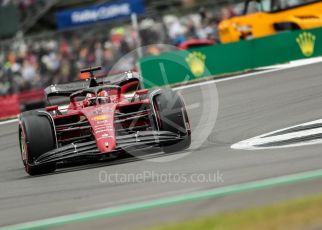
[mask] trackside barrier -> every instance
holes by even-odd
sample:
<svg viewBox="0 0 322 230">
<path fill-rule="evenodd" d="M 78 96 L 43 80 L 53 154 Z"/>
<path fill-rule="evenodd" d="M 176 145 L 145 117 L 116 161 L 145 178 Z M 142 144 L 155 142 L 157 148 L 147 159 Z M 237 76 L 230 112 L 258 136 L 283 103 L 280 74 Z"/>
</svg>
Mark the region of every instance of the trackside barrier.
<svg viewBox="0 0 322 230">
<path fill-rule="evenodd" d="M 232 73 L 260 67 L 283 63 L 295 60 L 314 57 L 322 55 L 322 28 L 308 30 L 301 30 L 290 32 L 284 32 L 272 36 L 233 43 L 228 44 L 203 47 L 190 49 L 189 52 L 185 51 L 176 51 L 160 54 L 162 55 L 145 57 L 140 60 L 140 69 L 145 82 L 145 87 L 162 86 L 162 85 L 178 83 L 195 79 L 217 75 Z"/>
<path fill-rule="evenodd" d="M 45 98 L 44 91 L 41 89 L 37 89 L 28 92 L 24 92 L 20 93 L 1 96 L 0 97 L 0 120 L 10 118 L 16 116 L 22 111 L 34 109 L 44 107 L 45 105 Z"/>
<path fill-rule="evenodd" d="M 17 115 L 20 111 L 20 106 L 18 96 L 14 94 L 15 95 L 0 96 L 0 119 L 9 118 Z"/>
</svg>

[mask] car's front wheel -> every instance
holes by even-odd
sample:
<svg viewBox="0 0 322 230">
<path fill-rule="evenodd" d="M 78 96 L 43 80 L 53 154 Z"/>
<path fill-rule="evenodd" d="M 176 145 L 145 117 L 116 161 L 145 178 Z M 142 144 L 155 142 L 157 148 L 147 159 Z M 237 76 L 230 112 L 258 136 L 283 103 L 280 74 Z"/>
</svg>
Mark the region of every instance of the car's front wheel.
<svg viewBox="0 0 322 230">
<path fill-rule="evenodd" d="M 187 149 L 191 144 L 191 133 L 189 120 L 187 112 L 185 106 L 184 102 L 180 94 L 170 89 L 164 89 L 161 93 L 155 96 L 154 100 L 156 107 L 157 116 L 160 124 L 160 130 L 167 131 L 177 134 L 183 139 L 178 142 L 169 144 L 165 144 L 162 146 L 162 150 L 167 153 L 175 152 Z"/>
<path fill-rule="evenodd" d="M 45 174 L 53 172 L 56 170 L 56 163 L 52 163 L 44 165 L 39 165 L 35 164 L 35 160 L 40 156 L 45 153 L 55 148 L 55 137 L 53 128 L 48 117 L 40 115 L 32 114 L 28 114 L 28 115 L 20 117 L 19 132 L 19 138 L 21 154 L 22 159 L 26 172 L 30 175 L 34 175 Z"/>
</svg>

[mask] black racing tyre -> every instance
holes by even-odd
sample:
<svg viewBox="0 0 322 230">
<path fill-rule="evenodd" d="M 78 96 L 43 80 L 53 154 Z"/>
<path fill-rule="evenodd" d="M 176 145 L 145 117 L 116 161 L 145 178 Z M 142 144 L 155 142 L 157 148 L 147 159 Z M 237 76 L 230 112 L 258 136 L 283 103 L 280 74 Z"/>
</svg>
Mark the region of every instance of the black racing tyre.
<svg viewBox="0 0 322 230">
<path fill-rule="evenodd" d="M 48 117 L 33 113 L 24 114 L 20 117 L 19 134 L 20 147 L 22 160 L 26 171 L 29 175 L 34 175 L 45 174 L 53 172 L 56 170 L 56 163 L 54 163 L 43 165 L 34 165 L 34 161 L 40 156 L 56 147 L 55 142 L 55 136 L 53 128 L 50 121 Z"/>
<path fill-rule="evenodd" d="M 191 134 L 189 121 L 187 112 L 182 97 L 176 92 L 170 89 L 164 89 L 161 93 L 155 96 L 154 100 L 156 107 L 156 111 L 159 122 L 160 130 L 165 131 L 169 131 L 180 135 L 184 139 L 179 142 L 170 144 L 166 144 L 162 146 L 162 150 L 167 153 L 177 152 L 189 148 L 191 141 Z"/>
</svg>

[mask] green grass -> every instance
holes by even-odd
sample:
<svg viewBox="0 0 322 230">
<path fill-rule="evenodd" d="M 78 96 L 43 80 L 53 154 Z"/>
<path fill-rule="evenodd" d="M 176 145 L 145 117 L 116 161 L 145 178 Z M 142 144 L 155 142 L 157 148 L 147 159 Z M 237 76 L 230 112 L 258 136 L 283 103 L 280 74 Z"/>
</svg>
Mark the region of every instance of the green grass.
<svg viewBox="0 0 322 230">
<path fill-rule="evenodd" d="M 277 204 L 248 210 L 244 210 L 228 213 L 193 219 L 178 223 L 163 225 L 150 228 L 147 230 L 227 230 L 273 230 L 288 229 L 286 230 L 295 229 L 302 229 L 309 226 L 313 226 L 317 225 L 322 227 L 322 195 L 311 197 L 299 200 L 290 201 L 285 203 Z"/>
</svg>

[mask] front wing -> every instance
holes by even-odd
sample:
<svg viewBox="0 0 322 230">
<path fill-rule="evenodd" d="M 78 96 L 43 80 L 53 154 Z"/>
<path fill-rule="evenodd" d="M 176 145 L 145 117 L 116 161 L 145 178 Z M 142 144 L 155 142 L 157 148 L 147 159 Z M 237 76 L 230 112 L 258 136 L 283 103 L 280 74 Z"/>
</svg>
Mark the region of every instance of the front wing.
<svg viewBox="0 0 322 230">
<path fill-rule="evenodd" d="M 127 135 L 118 136 L 116 139 L 117 143 L 117 147 L 113 151 L 105 153 L 101 153 L 98 149 L 95 141 L 84 142 L 80 143 L 74 143 L 61 147 L 55 149 L 43 154 L 36 159 L 35 160 L 33 165 L 40 165 L 53 163 L 66 161 L 98 159 L 111 156 L 112 157 L 118 156 L 120 153 L 134 150 L 138 150 L 153 147 L 157 147 L 167 143 L 168 144 L 176 143 L 184 139 L 179 135 L 171 132 L 165 131 L 140 131 L 135 133 Z"/>
</svg>

